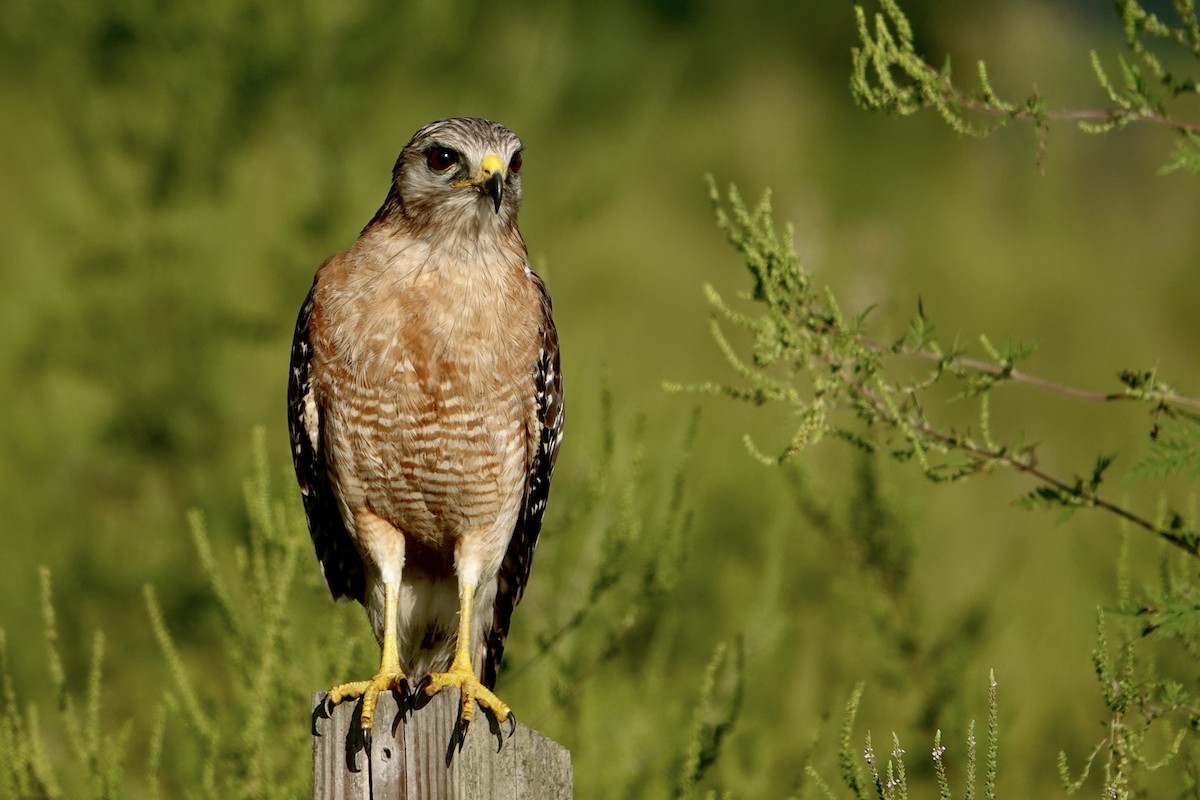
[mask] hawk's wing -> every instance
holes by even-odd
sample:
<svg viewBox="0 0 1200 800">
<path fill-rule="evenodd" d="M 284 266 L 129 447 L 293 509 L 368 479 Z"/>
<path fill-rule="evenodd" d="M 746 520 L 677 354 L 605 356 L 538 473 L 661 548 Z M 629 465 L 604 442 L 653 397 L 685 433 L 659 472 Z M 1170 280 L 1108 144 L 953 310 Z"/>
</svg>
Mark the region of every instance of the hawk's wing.
<svg viewBox="0 0 1200 800">
<path fill-rule="evenodd" d="M 528 578 L 548 496 L 553 469 L 562 437 L 564 410 L 557 334 L 552 320 L 550 299 L 541 278 L 530 273 L 541 294 L 542 303 L 541 344 L 537 361 L 531 367 L 532 387 L 535 391 L 537 424 L 529 433 L 533 440 L 526 466 L 526 477 L 520 513 L 498 576 L 493 620 L 489 630 L 485 630 L 486 650 L 481 681 L 489 688 L 494 687 L 513 611 L 522 596 Z"/>
<path fill-rule="evenodd" d="M 326 466 L 321 403 L 311 382 L 313 351 L 310 327 L 315 305 L 316 279 L 298 316 L 292 348 L 288 392 L 288 420 L 294 466 L 301 491 L 311 537 L 329 589 L 335 598 L 347 596 L 363 602 L 365 598 L 365 578 L 362 558 L 349 536 L 339 510 L 337 499 Z"/>
</svg>

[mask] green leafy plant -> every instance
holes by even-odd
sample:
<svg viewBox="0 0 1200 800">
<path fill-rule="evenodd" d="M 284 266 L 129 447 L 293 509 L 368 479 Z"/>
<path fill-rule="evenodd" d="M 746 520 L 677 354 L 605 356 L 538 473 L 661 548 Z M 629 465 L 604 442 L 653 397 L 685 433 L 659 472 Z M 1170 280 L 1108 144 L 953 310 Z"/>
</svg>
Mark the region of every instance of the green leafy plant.
<svg viewBox="0 0 1200 800">
<path fill-rule="evenodd" d="M 1038 164 L 1042 166 L 1048 129 L 1053 122 L 1071 122 L 1087 133 L 1104 133 L 1136 122 L 1160 125 L 1176 132 L 1176 145 L 1164 171 L 1183 170 L 1200 174 L 1200 123 L 1176 117 L 1171 110 L 1182 98 L 1200 93 L 1196 77 L 1180 75 L 1157 50 L 1166 44 L 1191 57 L 1200 59 L 1200 24 L 1194 0 L 1175 0 L 1173 6 L 1177 19 L 1172 23 L 1147 10 L 1138 0 L 1117 0 L 1115 5 L 1123 27 L 1128 53 L 1118 57 L 1120 81 L 1113 81 L 1096 50 L 1090 52 L 1090 66 L 1109 103 L 1106 108 L 1053 110 L 1036 90 L 1029 97 L 1017 102 L 1002 99 L 992 86 L 984 61 L 976 62 L 978 88 L 968 91 L 955 82 L 948 57 L 941 68 L 934 67 L 917 51 L 912 26 L 896 0 L 880 0 L 881 10 L 870 19 L 860 5 L 855 7 L 860 46 L 853 48 L 852 95 L 862 107 L 891 114 L 907 115 L 931 108 L 950 126 L 963 135 L 982 136 L 1011 121 L 1033 122 L 1038 134 Z"/>
<path fill-rule="evenodd" d="M 1035 485 L 1021 500 L 1023 505 L 1055 507 L 1068 514 L 1085 507 L 1109 512 L 1193 555 L 1200 553 L 1200 537 L 1179 513 L 1142 514 L 1106 497 L 1100 491 L 1113 458 L 1101 453 L 1087 471 L 1071 476 L 1053 473 L 1039 462 L 1037 448 L 1020 433 L 1003 442 L 993 432 L 990 396 L 1005 386 L 1022 385 L 1082 402 L 1143 404 L 1158 418 L 1193 423 L 1200 422 L 1200 401 L 1179 394 L 1150 371 L 1121 371 L 1119 387 L 1107 392 L 1081 390 L 1022 372 L 1017 365 L 1032 352 L 1032 344 L 996 348 L 985 335 L 978 338 L 985 358 L 969 355 L 959 342 L 940 344 L 920 305 L 905 334 L 889 343 L 870 335 L 866 327 L 870 309 L 848 318 L 830 291 L 816 290 L 793 249 L 791 228 L 780 234 L 774 226 L 769 192 L 751 209 L 731 186 L 727 209 L 710 179 L 717 224 L 744 259 L 755 286 L 744 298 L 760 305 L 758 316 L 734 308 L 710 285 L 704 288 L 714 313 L 711 329 L 717 344 L 744 383 L 668 384 L 668 388 L 720 395 L 757 404 L 780 403 L 798 421 L 791 441 L 776 455 L 768 455 L 747 436 L 746 443 L 753 456 L 766 463 L 784 463 L 828 435 L 868 452 L 881 452 L 898 461 L 914 463 L 931 482 L 951 482 L 1004 467 L 1029 475 Z M 1187 440 L 1179 433 L 1153 439 L 1148 465 L 1188 463 Z M 965 423 L 935 418 L 933 409 L 944 408 L 947 397 L 975 404 L 975 420 Z M 751 335 L 749 357 L 738 351 L 722 328 L 722 321 Z"/>
<path fill-rule="evenodd" d="M 856 800 L 901 800 L 909 796 L 909 785 L 904 757 L 906 752 L 896 734 L 892 733 L 892 747 L 885 761 L 876 751 L 870 731 L 865 734 L 862 748 L 858 750 L 854 738 L 854 726 L 864 694 L 864 684 L 860 683 L 855 688 L 846 706 L 840 739 L 839 756 L 840 776 L 845 787 Z M 989 683 L 987 732 L 988 742 L 985 758 L 982 795 L 985 800 L 996 800 L 999 754 L 999 715 L 996 678 L 992 674 Z M 947 771 L 948 749 L 943 743 L 941 730 L 936 730 L 930 754 L 939 800 L 951 800 L 955 797 Z M 974 800 L 978 790 L 978 756 L 974 720 L 967 730 L 964 763 L 963 800 Z M 824 800 L 835 800 L 837 794 L 816 769 L 810 765 L 806 769 L 806 775 L 812 787 Z"/>
<path fill-rule="evenodd" d="M 52 731 L 55 742 L 65 739 L 73 769 L 63 776 L 57 771 L 51 752 L 58 749 L 47 742 L 48 729 L 44 728 L 37 706 L 31 704 L 21 709 L 8 665 L 6 636 L 0 628 L 0 688 L 3 694 L 0 712 L 0 796 L 22 798 L 63 798 L 84 796 L 104 800 L 123 797 L 122 782 L 132 723 L 126 721 L 114 732 L 109 732 L 103 720 L 102 689 L 106 637 L 99 631 L 93 636 L 89 668 L 85 679 L 81 683 L 68 675 L 63 663 L 50 571 L 44 568 L 40 571 L 41 608 L 45 637 L 47 673 L 56 699 L 57 713 Z M 157 754 L 161 745 L 161 730 L 159 726 L 151 737 L 151 752 Z M 82 699 L 72 689 L 80 683 L 86 688 Z"/>
<path fill-rule="evenodd" d="M 1082 390 L 1028 374 L 1017 366 L 1033 349 L 1028 345 L 999 348 L 980 336 L 985 358 L 969 355 L 957 342 L 943 347 L 921 307 L 903 335 L 886 343 L 868 332 L 868 313 L 846 316 L 831 292 L 817 290 L 793 250 L 791 229 L 780 234 L 773 223 L 769 194 L 751 209 L 731 187 L 725 204 L 709 181 L 718 224 L 745 262 L 754 287 L 740 297 L 759 312 L 737 309 L 708 285 L 704 288 L 713 310 L 712 333 L 742 383 L 670 384 L 670 389 L 696 391 L 778 408 L 799 421 L 790 442 L 771 456 L 747 436 L 746 444 L 752 456 L 768 464 L 787 464 L 804 448 L 830 437 L 915 468 L 934 483 L 957 482 L 1008 467 L 1028 477 L 1034 486 L 1015 501 L 1022 507 L 1058 509 L 1063 520 L 1083 508 L 1114 515 L 1126 526 L 1148 532 L 1164 545 L 1159 586 L 1134 599 L 1124 575 L 1117 612 L 1126 622 L 1118 664 L 1113 663 L 1103 611 L 1095 656 L 1096 673 L 1111 717 L 1109 733 L 1088 758 L 1081 777 L 1072 781 L 1064 754 L 1059 765 L 1065 786 L 1073 791 L 1081 787 L 1097 755 L 1105 752 L 1104 797 L 1131 797 L 1167 765 L 1192 788 L 1200 765 L 1200 700 L 1194 667 L 1200 660 L 1200 606 L 1194 568 L 1200 551 L 1194 513 L 1181 513 L 1161 505 L 1157 512 L 1139 512 L 1101 492 L 1115 459 L 1108 453 L 1096 457 L 1090 470 L 1069 478 L 1056 474 L 1038 460 L 1037 449 L 1019 433 L 1005 442 L 993 433 L 990 397 L 1008 386 L 1019 385 L 1084 403 L 1141 404 L 1153 420 L 1148 451 L 1128 474 L 1143 481 L 1185 473 L 1195 476 L 1200 459 L 1200 401 L 1177 393 L 1152 371 L 1121 371 L 1118 387 L 1106 393 Z M 888 762 L 877 762 L 868 739 L 869 782 L 848 765 L 843 745 L 842 779 L 856 797 L 876 796 L 883 800 L 907 797 L 907 777 L 898 742 Z M 993 680 L 985 796 L 995 797 L 995 701 Z M 974 406 L 974 421 L 944 419 L 947 400 Z M 1180 656 L 1157 662 L 1151 654 L 1183 645 L 1182 672 L 1174 675 Z M 748 354 L 724 330 L 729 324 L 749 335 Z M 939 755 L 934 764 L 941 797 L 951 796 Z M 852 721 L 859 700 L 856 692 L 848 714 Z M 819 790 L 832 798 L 830 787 L 816 779 Z"/>
<path fill-rule="evenodd" d="M 1164 553 L 1160 566 L 1158 586 L 1148 585 L 1139 597 L 1132 594 L 1127 572 L 1128 542 L 1126 538 L 1118 590 L 1118 603 L 1113 609 L 1097 609 L 1097 643 L 1091 659 L 1109 717 L 1104 737 L 1085 758 L 1077 778 L 1072 775 L 1067 754 L 1060 752 L 1058 759 L 1060 780 L 1069 795 L 1080 790 L 1100 758 L 1104 797 L 1125 798 L 1138 797 L 1147 777 L 1160 772 L 1170 772 L 1179 797 L 1192 797 L 1200 786 L 1200 743 L 1194 733 L 1200 728 L 1200 693 L 1196 689 L 1195 667 L 1200 658 L 1200 612 L 1193 560 L 1176 553 Z M 1187 655 L 1182 659 L 1164 659 L 1156 664 L 1154 655 L 1164 650 L 1163 644 L 1181 645 Z M 1117 642 L 1111 638 L 1115 628 Z"/>
<path fill-rule="evenodd" d="M 764 449 L 747 435 L 745 443 L 753 457 L 767 464 L 784 464 L 824 438 L 839 439 L 862 451 L 913 466 L 934 483 L 953 483 L 1009 468 L 1025 476 L 1031 485 L 1015 502 L 1020 507 L 1054 509 L 1063 521 L 1085 508 L 1115 517 L 1124 529 L 1148 532 L 1164 547 L 1157 585 L 1133 592 L 1127 534 L 1116 607 L 1100 611 L 1094 665 L 1109 719 L 1106 736 L 1085 760 L 1080 777 L 1072 777 L 1066 753 L 1060 755 L 1060 777 L 1068 793 L 1082 789 L 1097 759 L 1103 756 L 1102 797 L 1131 797 L 1163 785 L 1193 797 L 1200 765 L 1196 732 L 1200 725 L 1196 664 L 1200 662 L 1200 607 L 1195 569 L 1200 547 L 1195 508 L 1179 512 L 1168 503 L 1165 479 L 1200 476 L 1200 401 L 1177 392 L 1153 369 L 1124 369 L 1116 373 L 1116 385 L 1104 391 L 1085 390 L 1030 373 L 1022 367 L 1035 348 L 1030 342 L 998 346 L 981 334 L 974 349 L 957 339 L 941 341 L 921 302 L 901 335 L 880 334 L 870 308 L 847 313 L 831 290 L 819 288 L 799 263 L 790 226 L 780 231 L 773 219 L 769 192 L 751 207 L 732 186 L 723 200 L 711 177 L 708 183 L 718 225 L 749 271 L 752 287 L 732 303 L 707 284 L 713 338 L 740 381 L 668 386 L 773 407 L 778 418 L 793 420 L 793 435 L 784 446 Z M 1119 57 L 1120 81 L 1113 81 L 1095 50 L 1090 53 L 1091 68 L 1110 105 L 1099 109 L 1053 111 L 1037 91 L 1020 103 L 1002 99 L 993 87 L 985 63 L 977 64 L 978 89 L 965 91 L 954 79 L 948 59 L 940 70 L 919 53 L 912 27 L 896 0 L 881 0 L 882 11 L 870 18 L 856 6 L 860 45 L 853 50 L 852 94 L 862 107 L 902 117 L 930 108 L 958 133 L 981 137 L 1012 121 L 1032 122 L 1038 133 L 1038 165 L 1043 166 L 1047 130 L 1056 122 L 1073 122 L 1087 133 L 1103 133 L 1134 123 L 1152 123 L 1176 132 L 1176 147 L 1164 170 L 1200 171 L 1200 124 L 1177 116 L 1183 100 L 1200 92 L 1200 83 L 1167 63 L 1177 55 L 1200 61 L 1200 23 L 1192 0 L 1174 2 L 1175 23 L 1168 23 L 1135 0 L 1117 0 L 1128 53 Z M 1128 500 L 1129 483 L 1114 488 L 1112 477 L 1117 454 L 1102 451 L 1074 473 L 1060 473 L 1042 461 L 1039 444 L 1007 420 L 994 420 L 995 397 L 1016 388 L 1101 407 L 1140 405 L 1151 419 L 1145 452 L 1125 474 L 1161 497 L 1155 505 Z M 848 710 L 841 760 L 843 782 L 855 797 L 907 798 L 908 781 L 898 739 L 886 764 L 877 761 L 868 738 L 868 781 L 850 756 L 849 733 L 863 689 L 857 689 Z M 995 683 L 993 679 L 989 719 L 990 750 L 984 792 L 996 795 Z M 934 745 L 934 768 L 939 797 L 951 798 L 939 732 Z M 974 736 L 970 738 L 966 798 L 974 797 Z M 806 774 L 822 797 L 835 795 L 811 765 Z M 804 506 L 813 507 L 802 482 L 793 485 Z M 828 529 L 828 516 L 809 515 L 816 529 Z M 891 607 L 904 608 L 892 593 Z"/>
<path fill-rule="evenodd" d="M 718 643 L 706 668 L 700 694 L 695 706 L 689 735 L 685 747 L 674 796 L 678 798 L 690 797 L 705 773 L 719 757 L 724 743 L 740 714 L 745 688 L 743 643 L 739 641 L 734 646 L 732 656 L 726 643 Z M 719 681 L 722 675 L 728 675 L 731 686 L 724 687 L 728 695 L 723 704 L 718 701 Z"/>
</svg>

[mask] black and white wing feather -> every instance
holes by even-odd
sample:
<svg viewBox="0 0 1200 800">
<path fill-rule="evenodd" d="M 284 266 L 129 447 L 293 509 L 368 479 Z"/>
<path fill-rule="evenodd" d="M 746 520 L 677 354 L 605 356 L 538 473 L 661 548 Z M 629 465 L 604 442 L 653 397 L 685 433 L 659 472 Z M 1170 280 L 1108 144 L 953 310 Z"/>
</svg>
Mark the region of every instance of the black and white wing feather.
<svg viewBox="0 0 1200 800">
<path fill-rule="evenodd" d="M 531 439 L 521 510 L 498 576 L 493 620 L 485 632 L 486 653 L 482 667 L 482 681 L 488 688 L 494 688 L 513 612 L 521 598 L 528 579 L 548 497 L 552 475 L 563 431 L 564 408 L 557 333 L 552 320 L 550 299 L 540 278 L 529 273 L 542 295 L 541 347 L 537 360 L 531 369 L 532 385 L 536 395 L 536 424 L 530 432 Z"/>
<path fill-rule="evenodd" d="M 350 537 L 339 511 L 337 499 L 327 470 L 322 421 L 322 405 L 312 381 L 313 353 L 311 326 L 314 314 L 315 280 L 297 319 L 291 354 L 288 394 L 288 421 L 294 466 L 301 491 L 310 534 L 329 589 L 335 599 L 344 596 L 363 602 L 365 598 L 365 576 L 362 558 Z"/>
</svg>

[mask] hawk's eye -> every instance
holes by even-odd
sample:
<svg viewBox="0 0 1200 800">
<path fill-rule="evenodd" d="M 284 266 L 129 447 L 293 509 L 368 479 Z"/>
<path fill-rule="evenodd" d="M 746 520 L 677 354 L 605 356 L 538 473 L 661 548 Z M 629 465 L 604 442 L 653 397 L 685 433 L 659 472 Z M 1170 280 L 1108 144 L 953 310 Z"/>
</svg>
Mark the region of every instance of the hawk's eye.
<svg viewBox="0 0 1200 800">
<path fill-rule="evenodd" d="M 426 159 L 430 168 L 437 172 L 444 172 L 460 162 L 460 156 L 456 151 L 449 148 L 436 146 L 426 150 Z"/>
<path fill-rule="evenodd" d="M 509 172 L 513 174 L 519 173 L 523 163 L 522 152 L 518 151 L 513 155 L 509 165 Z"/>
</svg>

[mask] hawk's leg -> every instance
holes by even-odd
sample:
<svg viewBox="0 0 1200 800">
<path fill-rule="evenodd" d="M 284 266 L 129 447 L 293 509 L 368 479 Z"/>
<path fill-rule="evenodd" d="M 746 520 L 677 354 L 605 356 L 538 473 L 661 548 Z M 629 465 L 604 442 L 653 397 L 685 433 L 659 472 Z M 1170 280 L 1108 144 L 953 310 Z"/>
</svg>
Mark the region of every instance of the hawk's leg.
<svg viewBox="0 0 1200 800">
<path fill-rule="evenodd" d="M 472 620 L 475 584 L 464 582 L 461 590 L 459 627 L 455 655 L 447 672 L 430 674 L 424 687 L 425 694 L 431 696 L 450 686 L 458 687 L 461 694 L 461 707 L 459 721 L 460 733 L 463 737 L 473 717 L 475 702 L 492 713 L 497 721 L 507 721 L 515 730 L 515 719 L 509 707 L 478 679 L 470 659 Z"/>
<path fill-rule="evenodd" d="M 395 583 L 385 583 L 384 621 L 384 636 L 381 652 L 381 663 L 377 674 L 368 680 L 351 682 L 332 687 L 328 693 L 328 702 L 335 705 L 347 699 L 362 697 L 361 728 L 365 731 L 371 731 L 375 711 L 380 693 L 393 689 L 407 695 L 408 688 L 405 676 L 400 667 L 399 661 L 396 626 L 396 612 L 398 589 Z"/>
</svg>

